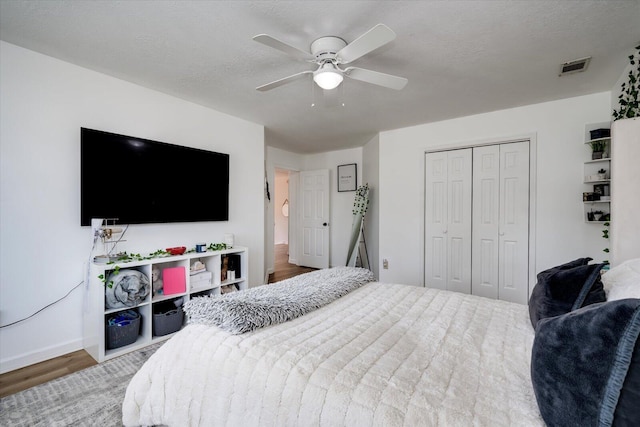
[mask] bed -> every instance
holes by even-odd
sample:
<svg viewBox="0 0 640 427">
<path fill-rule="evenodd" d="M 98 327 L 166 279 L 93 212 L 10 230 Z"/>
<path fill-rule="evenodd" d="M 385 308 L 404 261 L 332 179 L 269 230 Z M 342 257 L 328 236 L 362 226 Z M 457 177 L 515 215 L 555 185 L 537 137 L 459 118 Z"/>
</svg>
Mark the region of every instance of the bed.
<svg viewBox="0 0 640 427">
<path fill-rule="evenodd" d="M 190 426 L 480 426 L 640 426 L 640 259 L 631 260 L 600 276 L 604 264 L 590 263 L 591 258 L 580 258 L 540 272 L 528 306 L 446 291 L 398 284 L 376 283 L 368 270 L 345 267 L 317 271 L 274 284 L 219 297 L 194 298 L 184 306 L 190 322 L 151 357 L 129 383 L 123 405 L 123 422 L 126 426 L 149 425 Z"/>
<path fill-rule="evenodd" d="M 194 426 L 202 425 L 239 426 L 340 426 L 431 426 L 485 425 L 490 426 L 544 426 L 537 406 L 530 375 L 530 360 L 534 334 L 526 306 L 435 289 L 372 282 L 359 287 L 334 301 L 292 320 L 240 334 L 232 334 L 215 326 L 189 324 L 159 349 L 132 379 L 123 404 L 123 421 L 126 426 L 147 425 Z"/>
</svg>

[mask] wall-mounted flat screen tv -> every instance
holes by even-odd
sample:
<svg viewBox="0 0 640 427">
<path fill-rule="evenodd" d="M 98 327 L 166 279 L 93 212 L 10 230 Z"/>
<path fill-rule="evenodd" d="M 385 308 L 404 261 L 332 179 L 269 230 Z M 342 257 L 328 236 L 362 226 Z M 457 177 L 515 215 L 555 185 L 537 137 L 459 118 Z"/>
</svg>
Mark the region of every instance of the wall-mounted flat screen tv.
<svg viewBox="0 0 640 427">
<path fill-rule="evenodd" d="M 225 154 L 96 130 L 81 128 L 81 226 L 91 225 L 91 218 L 116 218 L 118 224 L 168 223 L 172 222 L 227 221 L 229 217 L 229 155 Z"/>
</svg>

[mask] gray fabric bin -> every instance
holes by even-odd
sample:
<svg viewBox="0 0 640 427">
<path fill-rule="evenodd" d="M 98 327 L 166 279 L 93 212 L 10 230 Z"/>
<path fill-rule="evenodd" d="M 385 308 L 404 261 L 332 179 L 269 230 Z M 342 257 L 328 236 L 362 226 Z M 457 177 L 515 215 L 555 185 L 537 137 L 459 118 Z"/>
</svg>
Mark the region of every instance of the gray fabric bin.
<svg viewBox="0 0 640 427">
<path fill-rule="evenodd" d="M 173 333 L 181 329 L 183 323 L 184 313 L 180 307 L 166 312 L 153 315 L 153 336 L 161 336 Z"/>
</svg>

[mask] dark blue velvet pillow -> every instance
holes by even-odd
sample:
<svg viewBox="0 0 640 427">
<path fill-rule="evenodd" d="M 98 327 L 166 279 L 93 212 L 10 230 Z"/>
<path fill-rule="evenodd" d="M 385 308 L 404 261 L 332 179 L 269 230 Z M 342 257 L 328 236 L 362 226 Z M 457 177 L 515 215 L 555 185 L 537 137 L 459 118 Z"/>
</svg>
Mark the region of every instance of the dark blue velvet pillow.
<svg viewBox="0 0 640 427">
<path fill-rule="evenodd" d="M 540 319 L 561 315 L 588 305 L 606 301 L 606 296 L 600 276 L 600 271 L 605 264 L 587 264 L 592 258 L 581 258 L 539 273 L 537 283 L 532 292 L 529 302 L 529 311 L 531 323 L 534 328 Z"/>
<path fill-rule="evenodd" d="M 559 270 L 571 269 L 575 267 L 587 265 L 593 259 L 589 257 L 579 258 L 575 260 L 559 265 L 543 271 L 538 274 L 547 274 L 555 272 Z"/>
<path fill-rule="evenodd" d="M 640 384 L 638 380 L 640 374 L 638 338 L 640 334 L 640 299 L 625 299 L 592 305 L 560 316 L 543 319 L 538 322 L 532 351 L 531 374 L 535 394 L 542 417 L 548 426 L 606 426 L 617 425 L 640 425 L 640 411 L 637 398 L 640 394 Z"/>
<path fill-rule="evenodd" d="M 640 337 L 636 341 L 636 345 L 630 367 L 623 386 L 615 413 L 613 425 L 617 427 L 637 427 L 640 423 Z"/>
</svg>

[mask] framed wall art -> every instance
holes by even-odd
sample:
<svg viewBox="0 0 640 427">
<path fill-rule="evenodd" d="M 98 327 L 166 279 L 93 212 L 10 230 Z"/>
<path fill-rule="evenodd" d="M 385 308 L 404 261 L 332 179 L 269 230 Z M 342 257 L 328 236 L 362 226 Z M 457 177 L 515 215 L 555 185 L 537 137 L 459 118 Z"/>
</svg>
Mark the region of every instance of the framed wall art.
<svg viewBox="0 0 640 427">
<path fill-rule="evenodd" d="M 356 191 L 357 187 L 357 163 L 341 165 L 337 166 L 338 184 L 338 192 L 343 192 Z"/>
</svg>

